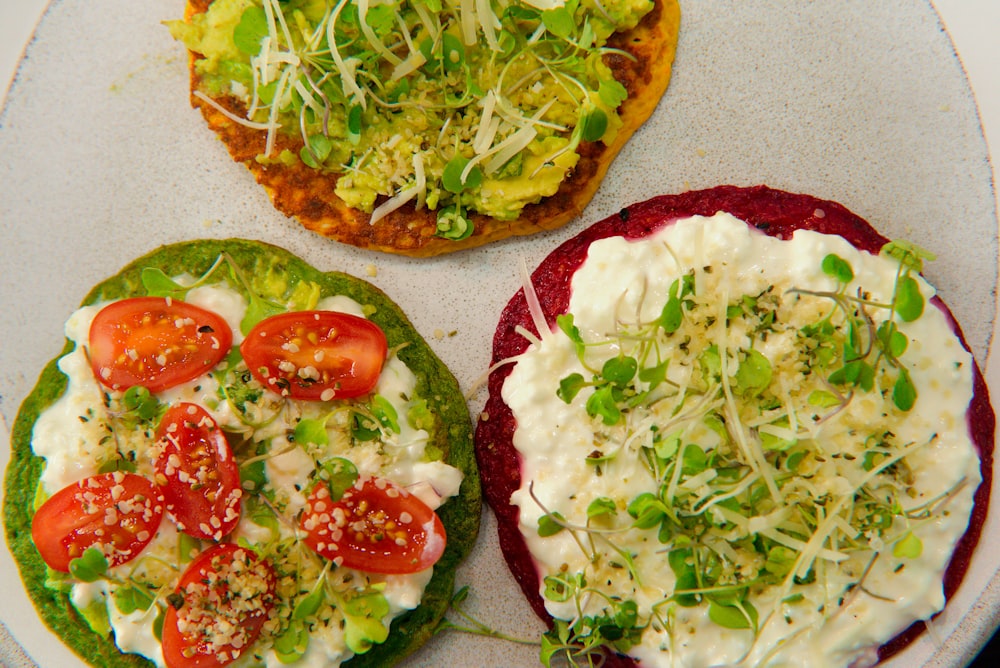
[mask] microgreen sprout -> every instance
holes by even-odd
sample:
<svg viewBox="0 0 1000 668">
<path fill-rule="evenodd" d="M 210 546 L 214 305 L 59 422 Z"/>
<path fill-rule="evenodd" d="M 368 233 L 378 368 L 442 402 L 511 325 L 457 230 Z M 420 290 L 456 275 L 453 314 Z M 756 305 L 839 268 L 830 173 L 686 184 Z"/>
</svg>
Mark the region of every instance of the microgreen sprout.
<svg viewBox="0 0 1000 668">
<path fill-rule="evenodd" d="M 455 204 L 450 206 L 440 209 L 437 215 L 437 235 L 447 239 L 458 241 L 470 237 L 474 230 L 474 224 L 467 214 L 459 204 Z"/>
<path fill-rule="evenodd" d="M 330 490 L 330 499 L 335 502 L 342 498 L 345 492 L 353 487 L 360 475 L 356 465 L 348 459 L 340 457 L 335 457 L 322 463 L 318 472 L 318 477 L 326 483 Z"/>
<path fill-rule="evenodd" d="M 890 304 L 873 303 L 862 295 L 850 296 L 845 290 L 854 277 L 853 269 L 847 261 L 833 254 L 827 255 L 822 262 L 822 272 L 838 280 L 839 288 L 836 292 L 793 290 L 794 293 L 826 297 L 832 300 L 846 321 L 839 366 L 837 351 L 838 334 L 829 317 L 820 322 L 802 329 L 802 336 L 813 340 L 816 353 L 810 363 L 818 369 L 830 368 L 828 380 L 833 386 L 856 388 L 868 393 L 875 389 L 876 379 L 883 366 L 896 371 L 891 396 L 895 407 L 904 412 L 911 410 L 916 402 L 917 392 L 909 372 L 899 359 L 906 350 L 908 340 L 892 317 L 897 316 L 902 322 L 912 322 L 923 314 L 925 302 L 918 283 L 910 272 L 922 268 L 922 261 L 934 257 L 911 243 L 899 241 L 886 244 L 882 254 L 900 261 Z M 890 315 L 876 327 L 870 309 L 887 309 Z"/>
<path fill-rule="evenodd" d="M 82 582 L 93 582 L 103 577 L 108 569 L 109 564 L 102 551 L 95 547 L 89 547 L 80 556 L 70 561 L 69 566 L 69 572 L 76 579 Z"/>
<path fill-rule="evenodd" d="M 223 264 L 227 266 L 236 283 L 244 288 L 250 302 L 240 329 L 245 334 L 258 322 L 271 315 L 284 312 L 287 308 L 266 298 L 253 289 L 239 265 L 227 254 L 223 252 L 200 278 L 184 286 L 166 275 L 161 269 L 153 267 L 142 268 L 141 280 L 148 295 L 174 298 L 183 300 L 192 289 L 205 284 Z"/>
<path fill-rule="evenodd" d="M 449 603 L 449 610 L 454 612 L 466 621 L 466 625 L 459 625 L 446 618 L 442 618 L 434 630 L 434 635 L 450 630 L 479 636 L 495 638 L 524 645 L 539 645 L 538 641 L 515 637 L 492 628 L 474 617 L 464 609 L 464 604 L 468 599 L 471 592 L 469 586 L 465 585 L 456 590 Z"/>
</svg>

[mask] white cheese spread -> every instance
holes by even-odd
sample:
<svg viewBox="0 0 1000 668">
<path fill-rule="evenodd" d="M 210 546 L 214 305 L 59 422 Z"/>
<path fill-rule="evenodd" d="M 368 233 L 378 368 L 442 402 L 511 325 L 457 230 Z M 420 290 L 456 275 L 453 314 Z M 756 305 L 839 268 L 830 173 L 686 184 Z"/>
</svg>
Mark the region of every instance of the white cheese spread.
<svg viewBox="0 0 1000 668">
<path fill-rule="evenodd" d="M 463 475 L 457 468 L 426 458 L 427 431 L 412 425 L 406 416 L 417 401 L 415 374 L 394 354 L 386 362 L 374 393 L 386 399 L 398 415 L 398 433 L 383 430 L 378 437 L 360 444 L 351 441 L 348 420 L 331 417 L 326 424 L 328 444 L 295 443 L 289 438 L 300 420 L 318 420 L 330 413 L 331 403 L 283 399 L 261 390 L 240 408 L 223 396 L 219 374 L 209 373 L 156 395 L 162 403 L 193 402 L 205 407 L 225 431 L 241 432 L 260 451 L 267 504 L 258 501 L 251 507 L 244 503 L 242 517 L 229 540 L 269 546 L 265 552 L 277 567 L 279 595 L 298 601 L 322 574 L 321 558 L 308 552 L 297 533 L 297 513 L 302 509 L 317 463 L 337 456 L 352 460 L 361 476 L 380 476 L 409 487 L 433 510 L 458 492 Z M 33 433 L 32 450 L 47 460 L 39 485 L 46 496 L 95 473 L 124 446 L 134 452 L 137 472 L 153 478 L 152 457 L 147 455 L 155 440 L 150 425 L 129 430 L 116 423 L 115 438 L 107 438 L 113 419 L 102 388 L 95 380 L 86 355 L 90 323 L 103 305 L 79 308 L 66 323 L 66 336 L 78 345 L 57 363 L 69 381 L 63 395 L 39 417 Z M 102 579 L 95 583 L 74 583 L 71 598 L 80 610 L 105 607 L 117 645 L 122 651 L 138 653 L 163 667 L 164 660 L 154 627 L 160 606 L 122 611 L 114 593 L 122 586 Z M 303 666 L 335 666 L 355 655 L 345 639 L 344 614 L 330 600 L 304 622 L 310 628 L 308 644 L 297 648 L 298 658 L 268 649 L 256 660 L 250 651 L 232 665 Z M 108 575 L 121 582 L 139 579 L 152 590 L 169 593 L 178 579 L 178 554 L 199 542 L 181 535 L 166 517 L 158 533 L 138 559 L 110 569 Z M 389 610 L 379 621 L 387 629 L 393 618 L 418 606 L 433 569 L 409 575 L 375 575 L 342 568 L 336 571 L 338 597 L 381 593 Z M 220 285 L 190 289 L 185 301 L 220 314 L 232 328 L 235 346 L 241 341 L 240 322 L 248 307 L 245 299 L 234 290 Z M 323 299 L 315 308 L 364 315 L 360 304 L 344 296 Z M 267 415 L 258 424 L 247 418 L 253 415 Z M 103 619 L 90 620 L 93 626 L 107 624 Z M 291 610 L 279 611 L 286 623 Z M 253 483 L 244 478 L 246 492 Z"/>
<path fill-rule="evenodd" d="M 548 611 L 570 629 L 568 640 L 582 643 L 604 623 L 601 639 L 649 666 L 845 666 L 872 660 L 874 648 L 943 608 L 942 577 L 956 542 L 965 531 L 981 474 L 966 422 L 973 362 L 938 309 L 927 303 L 935 292 L 923 279 L 892 258 L 861 253 L 842 238 L 798 230 L 790 241 L 766 236 L 727 214 L 681 220 L 638 242 L 616 237 L 596 241 L 572 279 L 571 318 L 520 355 L 502 393 L 518 424 L 513 440 L 522 460 L 522 486 L 511 499 L 519 509 L 521 529 L 536 562 Z M 837 273 L 836 258 L 847 263 L 848 274 Z M 914 318 L 912 302 L 927 304 Z"/>
</svg>

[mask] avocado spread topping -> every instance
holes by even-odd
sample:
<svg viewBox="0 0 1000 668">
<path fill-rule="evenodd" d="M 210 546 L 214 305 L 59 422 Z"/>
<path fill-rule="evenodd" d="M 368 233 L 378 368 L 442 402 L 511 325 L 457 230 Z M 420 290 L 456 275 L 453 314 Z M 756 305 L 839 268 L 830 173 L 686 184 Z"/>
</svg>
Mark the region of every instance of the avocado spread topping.
<svg viewBox="0 0 1000 668">
<path fill-rule="evenodd" d="M 372 223 L 405 204 L 438 211 L 438 235 L 460 240 L 473 232 L 467 213 L 473 211 L 498 219 L 515 220 L 524 206 L 554 194 L 578 161 L 578 144 L 612 139 L 621 124 L 616 110 L 628 94 L 603 60 L 611 34 L 633 28 L 653 6 L 652 0 L 247 0 L 215 0 L 206 12 L 168 23 L 171 33 L 197 55 L 193 69 L 199 84 L 193 95 L 216 107 L 223 98 L 238 100 L 238 109 L 224 108 L 233 121 L 268 133 L 259 162 L 301 160 L 306 165 L 338 176 L 336 193 L 348 206 L 370 213 Z M 303 146 L 297 155 L 274 148 L 278 132 L 301 137 Z"/>
</svg>

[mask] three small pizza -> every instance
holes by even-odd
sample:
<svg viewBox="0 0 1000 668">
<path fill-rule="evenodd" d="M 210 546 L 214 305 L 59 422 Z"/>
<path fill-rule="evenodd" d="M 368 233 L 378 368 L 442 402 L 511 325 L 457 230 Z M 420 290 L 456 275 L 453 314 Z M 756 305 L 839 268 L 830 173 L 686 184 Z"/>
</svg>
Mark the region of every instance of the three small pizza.
<svg viewBox="0 0 1000 668">
<path fill-rule="evenodd" d="M 956 324 L 919 271 L 930 253 L 905 242 L 890 242 L 839 204 L 764 188 L 719 188 L 651 199 L 598 223 L 553 251 L 504 310 L 494 340 L 488 401 L 477 425 L 476 446 L 486 496 L 497 515 L 504 556 L 535 610 L 552 625 L 543 642 L 542 661 L 563 652 L 583 665 L 596 652 L 615 665 L 870 665 L 908 643 L 958 586 L 980 533 L 988 504 L 995 419 L 984 382 Z"/>
<path fill-rule="evenodd" d="M 277 247 L 251 241 L 193 241 L 165 247 L 139 259 L 95 288 L 67 322 L 67 348 L 46 369 L 23 404 L 12 430 L 12 460 L 5 479 L 4 521 L 12 550 L 39 615 L 78 653 L 96 666 L 131 666 L 151 662 L 169 667 L 245 663 L 388 666 L 426 642 L 448 607 L 456 568 L 478 536 L 480 500 L 469 415 L 456 381 L 391 299 L 370 284 L 344 274 L 320 272 Z"/>
<path fill-rule="evenodd" d="M 681 15 L 676 0 L 569 1 L 395 0 L 388 2 L 331 2 L 308 0 L 189 0 L 186 20 L 169 23 L 172 32 L 191 52 L 191 99 L 237 162 L 244 163 L 269 194 L 276 208 L 323 236 L 364 248 L 416 256 L 435 255 L 562 226 L 580 214 L 593 196 L 614 157 L 652 113 L 669 83 Z"/>
</svg>

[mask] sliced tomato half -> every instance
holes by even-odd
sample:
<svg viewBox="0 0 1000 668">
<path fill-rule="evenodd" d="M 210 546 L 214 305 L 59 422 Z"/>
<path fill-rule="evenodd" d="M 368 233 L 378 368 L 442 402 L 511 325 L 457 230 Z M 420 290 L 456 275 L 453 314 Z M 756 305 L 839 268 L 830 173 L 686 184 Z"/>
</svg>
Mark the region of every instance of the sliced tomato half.
<svg viewBox="0 0 1000 668">
<path fill-rule="evenodd" d="M 166 503 L 166 510 L 181 531 L 200 539 L 219 541 L 233 530 L 240 517 L 242 491 L 238 465 L 226 437 L 210 414 L 201 406 L 191 403 L 180 403 L 167 410 L 155 434 L 161 450 L 154 463 L 157 483 L 161 486 Z"/>
<path fill-rule="evenodd" d="M 332 501 L 329 488 L 325 483 L 318 483 L 312 490 L 301 518 L 301 527 L 306 533 L 305 542 L 317 553 L 341 566 L 372 573 L 391 574 L 415 573 L 433 566 L 441 556 L 446 544 L 445 530 L 436 513 L 420 499 L 399 486 L 380 478 L 366 478 L 360 480 L 337 501 Z"/>
<path fill-rule="evenodd" d="M 140 475 L 124 472 L 112 472 L 89 477 L 62 489 L 47 500 L 36 512 L 32 521 L 32 538 L 43 560 L 54 570 L 68 573 L 70 561 L 79 557 L 90 547 L 100 548 L 111 567 L 133 560 L 156 535 L 164 510 L 164 497 L 153 483 Z"/>
<path fill-rule="evenodd" d="M 232 345 L 232 331 L 224 319 L 215 313 L 185 302 L 158 297 L 136 297 L 111 303 L 99 311 L 92 322 L 89 333 L 89 353 L 92 369 L 98 381 L 110 389 L 124 390 L 140 384 L 155 393 L 191 380 L 211 369 L 229 353 Z"/>
<path fill-rule="evenodd" d="M 251 550 L 231 543 L 214 546 L 194 558 L 182 575 L 165 615 L 162 633 L 163 657 L 168 668 L 198 668 L 223 666 L 237 659 L 254 644 L 273 607 L 276 577 L 269 562 L 260 558 Z"/>
<path fill-rule="evenodd" d="M 252 329 L 241 345 L 241 352 L 248 367 L 256 379 L 274 392 L 292 398 L 310 400 L 327 400 L 360 396 L 370 392 L 376 385 L 385 360 L 387 349 L 386 337 L 379 327 L 367 319 L 344 313 L 328 311 L 303 311 L 283 313 L 263 320 Z"/>
</svg>

